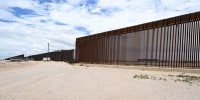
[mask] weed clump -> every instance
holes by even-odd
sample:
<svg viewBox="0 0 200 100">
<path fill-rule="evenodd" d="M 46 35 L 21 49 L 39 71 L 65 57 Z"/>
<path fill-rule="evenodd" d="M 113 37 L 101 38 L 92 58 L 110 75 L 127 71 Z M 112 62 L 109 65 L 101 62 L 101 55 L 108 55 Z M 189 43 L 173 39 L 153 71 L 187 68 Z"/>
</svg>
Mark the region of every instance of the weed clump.
<svg viewBox="0 0 200 100">
<path fill-rule="evenodd" d="M 142 75 L 134 75 L 133 78 L 142 79 L 150 79 L 148 75 L 144 75 L 140 74 Z"/>
<path fill-rule="evenodd" d="M 159 80 L 167 81 L 167 79 L 163 78 L 159 78 Z"/>
<path fill-rule="evenodd" d="M 196 84 L 200 83 L 200 76 L 193 76 L 181 74 L 180 75 L 176 75 L 176 77 L 180 78 L 174 81 L 180 81 L 192 84 L 193 83 L 198 83 Z"/>
</svg>

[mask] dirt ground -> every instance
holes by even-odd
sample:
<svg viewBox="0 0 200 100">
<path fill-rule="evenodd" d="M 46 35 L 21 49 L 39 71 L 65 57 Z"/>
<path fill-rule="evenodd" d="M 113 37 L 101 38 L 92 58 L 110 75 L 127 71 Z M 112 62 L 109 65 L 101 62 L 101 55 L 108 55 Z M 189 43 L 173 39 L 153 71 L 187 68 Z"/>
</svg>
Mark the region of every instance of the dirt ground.
<svg viewBox="0 0 200 100">
<path fill-rule="evenodd" d="M 159 70 L 159 71 L 139 69 L 130 69 L 112 68 L 101 65 L 91 65 L 79 64 L 71 65 L 67 63 L 63 62 L 36 62 L 32 61 L 26 62 L 10 62 L 0 61 L 0 100 L 200 100 L 200 82 L 199 80 L 192 82 L 185 81 L 181 81 L 177 75 L 189 75 L 199 77 L 200 74 L 194 73 L 181 72 L 181 71 L 176 72 L 164 71 Z"/>
</svg>

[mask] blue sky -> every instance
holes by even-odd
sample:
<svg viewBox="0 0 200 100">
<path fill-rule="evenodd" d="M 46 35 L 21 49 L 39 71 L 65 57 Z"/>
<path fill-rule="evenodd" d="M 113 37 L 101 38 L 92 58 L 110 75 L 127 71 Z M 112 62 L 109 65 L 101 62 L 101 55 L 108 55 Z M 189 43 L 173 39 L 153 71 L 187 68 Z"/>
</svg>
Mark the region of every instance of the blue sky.
<svg viewBox="0 0 200 100">
<path fill-rule="evenodd" d="M 73 49 L 75 46 L 75 39 L 78 37 L 94 34 L 106 31 L 139 24 L 152 21 L 170 17 L 193 12 L 200 11 L 200 0 L 113 0 L 60 0 L 2 0 L 0 3 L 0 14 L 1 12 L 0 21 L 0 59 L 20 54 L 31 55 L 39 53 L 47 52 L 47 44 L 50 43 L 50 51 L 58 50 L 63 49 Z"/>
</svg>

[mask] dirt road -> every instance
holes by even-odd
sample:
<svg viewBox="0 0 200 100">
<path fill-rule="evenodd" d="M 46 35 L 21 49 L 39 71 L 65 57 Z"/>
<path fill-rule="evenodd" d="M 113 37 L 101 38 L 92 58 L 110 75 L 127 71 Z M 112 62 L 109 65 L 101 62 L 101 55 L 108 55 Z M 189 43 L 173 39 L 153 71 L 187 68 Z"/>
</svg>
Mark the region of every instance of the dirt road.
<svg viewBox="0 0 200 100">
<path fill-rule="evenodd" d="M 0 100 L 200 100 L 200 86 L 197 84 L 190 84 L 186 82 L 175 82 L 171 76 L 182 74 L 179 72 L 170 72 L 150 71 L 134 70 L 113 68 L 91 67 L 87 67 L 75 65 L 71 65 L 63 62 L 33 62 L 15 63 L 8 63 L 10 64 L 2 63 L 0 65 Z M 147 75 L 150 77 L 142 79 L 138 78 L 134 78 L 135 75 Z M 197 76 L 199 74 L 193 74 Z"/>
</svg>

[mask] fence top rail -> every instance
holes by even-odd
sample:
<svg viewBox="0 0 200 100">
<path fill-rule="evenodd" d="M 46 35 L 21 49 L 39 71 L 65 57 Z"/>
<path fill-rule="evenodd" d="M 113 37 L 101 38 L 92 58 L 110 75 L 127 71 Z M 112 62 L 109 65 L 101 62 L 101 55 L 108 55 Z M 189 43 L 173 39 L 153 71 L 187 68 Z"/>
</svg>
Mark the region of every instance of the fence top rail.
<svg viewBox="0 0 200 100">
<path fill-rule="evenodd" d="M 200 11 L 196 12 L 187 14 L 174 17 L 164 19 L 150 22 L 137 25 L 123 28 L 118 29 L 104 32 L 100 33 L 87 36 L 77 38 L 76 41 L 80 41 L 89 40 L 93 39 L 106 37 L 111 36 L 123 34 L 134 32 L 146 30 L 162 27 L 174 25 L 184 23 L 195 21 L 199 21 L 200 19 Z"/>
</svg>

